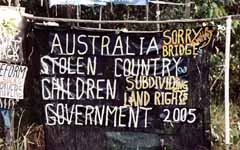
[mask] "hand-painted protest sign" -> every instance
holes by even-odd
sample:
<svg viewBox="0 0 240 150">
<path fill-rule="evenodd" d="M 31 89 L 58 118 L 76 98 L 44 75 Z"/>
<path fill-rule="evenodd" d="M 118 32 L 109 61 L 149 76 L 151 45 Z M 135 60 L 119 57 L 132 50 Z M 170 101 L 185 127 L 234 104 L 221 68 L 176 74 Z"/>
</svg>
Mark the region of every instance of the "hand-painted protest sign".
<svg viewBox="0 0 240 150">
<path fill-rule="evenodd" d="M 15 106 L 19 99 L 14 99 L 4 98 L 0 98 L 0 108 L 4 109 L 8 109 L 8 110 L 16 108 L 15 107 Z"/>
<path fill-rule="evenodd" d="M 24 23 L 23 19 L 24 20 L 21 15 L 25 10 L 24 8 L 16 7 L 11 7 L 1 6 L 0 9 L 0 13 L 2 14 L 0 20 L 0 60 L 3 61 L 12 62 L 14 63 L 19 62 L 23 62 L 22 39 L 23 40 L 24 35 L 23 33 Z"/>
<path fill-rule="evenodd" d="M 4 6 L 0 6 L 0 15 L 1 13 L 0 22 L 0 61 L 8 63 L 0 63 L 0 117 L 3 118 L 6 134 L 9 134 L 10 123 L 10 109 L 14 109 L 15 105 L 19 100 L 24 98 L 24 84 L 27 71 L 27 67 L 18 65 L 8 64 L 11 63 L 23 63 L 24 60 L 23 55 L 23 46 L 24 28 L 25 26 L 23 17 L 21 15 L 25 10 L 24 8 L 18 7 Z"/>
<path fill-rule="evenodd" d="M 118 131 L 116 137 L 122 138 L 121 131 L 130 131 L 150 133 L 159 135 L 159 138 L 164 139 L 166 144 L 173 144 L 178 145 L 173 149 L 193 149 L 199 146 L 209 148 L 209 142 L 206 133 L 209 132 L 209 103 L 208 80 L 208 54 L 216 31 L 210 27 L 187 29 L 178 29 L 166 30 L 154 33 L 117 33 L 113 31 L 91 31 L 43 27 L 36 27 L 34 31 L 35 37 L 35 47 L 36 51 L 40 52 L 40 76 L 41 94 L 44 105 L 44 121 L 46 125 L 46 147 L 53 150 L 58 149 L 70 150 L 75 149 L 94 149 L 91 143 L 86 143 L 86 141 L 91 141 L 90 131 L 94 131 L 96 138 L 100 136 L 101 138 L 97 140 L 98 149 L 112 149 L 105 147 L 108 142 L 105 137 L 115 137 L 113 132 L 107 132 L 107 135 L 101 135 L 107 131 Z M 56 134 L 62 134 L 67 135 L 64 137 L 56 137 Z M 79 136 L 84 134 L 86 129 L 89 132 L 83 137 Z M 147 140 L 150 136 L 146 135 L 142 136 Z M 191 138 L 191 142 L 187 141 Z"/>
<path fill-rule="evenodd" d="M 0 63 L 0 98 L 20 99 L 22 99 L 24 98 L 24 84 L 28 68 L 25 66 L 16 65 L 4 63 Z"/>
</svg>

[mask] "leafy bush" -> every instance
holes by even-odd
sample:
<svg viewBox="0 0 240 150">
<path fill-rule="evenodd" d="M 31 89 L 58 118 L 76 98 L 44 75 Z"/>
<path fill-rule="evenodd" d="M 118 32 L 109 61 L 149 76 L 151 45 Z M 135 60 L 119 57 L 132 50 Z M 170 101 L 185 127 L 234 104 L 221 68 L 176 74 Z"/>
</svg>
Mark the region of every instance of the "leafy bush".
<svg viewBox="0 0 240 150">
<path fill-rule="evenodd" d="M 213 104 L 211 107 L 211 119 L 212 137 L 212 142 L 213 150 L 225 150 L 225 140 L 224 142 L 225 130 L 224 110 L 224 106 L 223 104 L 217 105 Z M 232 104 L 230 106 L 230 125 L 231 131 L 230 129 L 231 135 L 231 140 L 232 144 L 230 146 L 232 150 L 239 150 L 240 148 L 240 107 L 236 105 Z"/>
</svg>

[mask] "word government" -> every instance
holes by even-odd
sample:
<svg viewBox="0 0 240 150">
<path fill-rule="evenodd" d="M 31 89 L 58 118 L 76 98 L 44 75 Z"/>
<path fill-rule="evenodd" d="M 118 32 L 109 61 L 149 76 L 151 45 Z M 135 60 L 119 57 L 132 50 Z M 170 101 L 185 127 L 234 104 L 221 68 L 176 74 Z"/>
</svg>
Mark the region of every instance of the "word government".
<svg viewBox="0 0 240 150">
<path fill-rule="evenodd" d="M 153 109 L 149 107 L 137 107 L 135 108 L 127 106 L 110 106 L 106 105 L 98 106 L 85 105 L 75 104 L 71 105 L 67 104 L 62 104 L 60 103 L 55 105 L 55 104 L 50 103 L 45 105 L 46 124 L 51 126 L 58 125 L 72 125 L 72 124 L 80 126 L 102 126 L 109 127 L 107 126 L 114 127 L 120 127 L 137 128 L 141 125 L 141 127 L 146 128 L 148 128 L 148 124 L 149 120 L 148 118 L 149 112 Z M 144 123 L 141 123 L 143 121 L 144 119 Z M 140 117 L 140 115 L 142 116 L 144 117 Z"/>
</svg>

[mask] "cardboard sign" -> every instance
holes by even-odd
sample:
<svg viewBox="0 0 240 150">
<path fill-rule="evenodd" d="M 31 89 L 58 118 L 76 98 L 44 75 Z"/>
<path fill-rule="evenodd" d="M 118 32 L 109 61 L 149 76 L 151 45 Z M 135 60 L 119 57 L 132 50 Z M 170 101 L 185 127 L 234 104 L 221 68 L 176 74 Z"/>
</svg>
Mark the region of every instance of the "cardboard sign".
<svg viewBox="0 0 240 150">
<path fill-rule="evenodd" d="M 0 13 L 2 14 L 0 20 L 0 61 L 10 62 L 15 63 L 19 63 L 24 61 L 23 57 L 22 40 L 23 42 L 24 32 L 24 28 L 25 26 L 23 17 L 21 15 L 25 10 L 24 8 L 18 7 L 14 7 L 0 6 Z"/>
<path fill-rule="evenodd" d="M 0 63 L 0 98 L 20 99 L 22 99 L 24 98 L 24 85 L 27 72 L 28 68 L 25 66 L 16 65 L 3 63 Z"/>
</svg>

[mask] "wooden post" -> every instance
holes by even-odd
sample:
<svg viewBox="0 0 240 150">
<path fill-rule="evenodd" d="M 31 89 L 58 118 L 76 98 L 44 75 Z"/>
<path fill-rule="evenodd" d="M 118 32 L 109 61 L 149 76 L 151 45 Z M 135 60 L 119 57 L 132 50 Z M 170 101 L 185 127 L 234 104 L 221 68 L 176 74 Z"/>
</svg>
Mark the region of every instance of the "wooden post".
<svg viewBox="0 0 240 150">
<path fill-rule="evenodd" d="M 14 0 L 14 6 L 15 6 L 19 7 L 20 5 L 19 0 Z"/>
<path fill-rule="evenodd" d="M 41 7 L 45 6 L 44 5 L 44 0 L 41 0 Z"/>
<path fill-rule="evenodd" d="M 190 9 L 191 7 L 191 3 L 190 2 L 192 1 L 188 0 L 185 0 L 185 17 L 188 18 L 189 18 L 191 13 Z"/>
<path fill-rule="evenodd" d="M 41 7 L 43 7 L 43 0 L 41 0 Z"/>
<path fill-rule="evenodd" d="M 127 5 L 127 15 L 126 20 L 129 20 L 130 16 L 129 7 L 129 5 Z M 126 23 L 125 26 L 125 27 L 128 31 L 129 27 L 129 24 Z M 124 19 L 125 19 L 125 18 L 124 17 Z"/>
<path fill-rule="evenodd" d="M 230 60 L 230 54 L 231 36 L 232 20 L 231 16 L 228 16 L 226 22 L 226 34 L 225 51 L 225 63 L 224 67 L 225 71 L 224 82 L 224 86 L 225 110 L 225 144 L 228 145 L 230 144 L 230 121 L 229 112 L 230 108 L 229 95 L 229 78 Z"/>
<path fill-rule="evenodd" d="M 8 6 L 11 6 L 11 0 L 8 0 Z"/>
<path fill-rule="evenodd" d="M 14 138 L 15 140 L 14 135 L 14 120 L 15 112 L 14 107 L 10 112 L 10 119 L 11 117 L 10 122 L 10 129 L 7 128 L 5 135 L 6 149 L 7 150 L 13 150 L 14 148 Z"/>
<path fill-rule="evenodd" d="M 81 17 L 81 5 L 77 5 L 76 16 L 77 19 L 80 19 Z M 78 26 L 81 24 L 77 23 L 77 27 Z"/>
<path fill-rule="evenodd" d="M 48 0 L 43 1 L 45 2 L 45 6 L 47 13 L 48 17 L 50 17 L 49 6 Z"/>
<path fill-rule="evenodd" d="M 81 5 L 77 5 L 76 16 L 77 19 L 80 19 L 81 17 Z"/>
<path fill-rule="evenodd" d="M 129 5 L 127 5 L 127 20 L 129 20 L 130 14 L 129 9 Z"/>
<path fill-rule="evenodd" d="M 14 130 L 14 126 L 15 122 L 14 123 L 15 115 L 15 110 L 13 107 L 13 110 L 11 112 L 11 121 L 10 134 L 11 148 L 11 150 L 14 149 L 14 143 L 15 139 L 14 132 L 15 134 Z"/>
<path fill-rule="evenodd" d="M 103 6 L 100 6 L 99 17 L 99 21 L 103 20 L 102 19 L 102 12 Z M 101 29 L 101 23 L 99 23 L 99 29 Z"/>
<path fill-rule="evenodd" d="M 157 4 L 156 18 L 158 22 L 160 19 L 160 4 Z M 157 31 L 161 30 L 160 29 L 160 24 L 157 24 Z M 157 1 L 158 1 L 159 0 L 157 0 Z"/>
<path fill-rule="evenodd" d="M 149 3 L 147 3 L 146 8 L 146 21 L 150 20 L 149 19 Z"/>
<path fill-rule="evenodd" d="M 59 16 L 58 15 L 57 11 L 58 9 L 57 4 L 55 7 L 55 17 Z"/>
<path fill-rule="evenodd" d="M 81 5 L 79 5 L 79 19 L 81 19 L 81 13 L 82 9 Z"/>
</svg>

